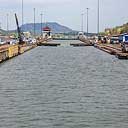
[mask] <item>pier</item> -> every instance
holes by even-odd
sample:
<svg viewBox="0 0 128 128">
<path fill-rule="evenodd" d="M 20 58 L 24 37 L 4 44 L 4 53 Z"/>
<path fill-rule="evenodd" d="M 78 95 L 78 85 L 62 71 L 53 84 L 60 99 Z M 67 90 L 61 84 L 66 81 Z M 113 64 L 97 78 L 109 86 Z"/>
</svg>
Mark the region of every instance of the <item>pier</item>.
<svg viewBox="0 0 128 128">
<path fill-rule="evenodd" d="M 17 45 L 19 44 L 12 45 L 4 44 L 6 45 L 1 45 L 0 48 L 0 62 L 2 62 L 6 60 L 10 59 L 24 53 L 36 47 L 37 45 L 36 44 L 30 45 Z"/>
<path fill-rule="evenodd" d="M 121 45 L 119 44 L 112 44 L 114 45 L 110 44 L 95 44 L 95 47 L 99 49 L 112 55 L 116 55 L 114 56 L 120 59 L 128 59 L 128 53 L 127 52 L 123 53 L 125 52 L 122 52 Z"/>
<path fill-rule="evenodd" d="M 41 46 L 54 46 L 55 47 L 60 46 L 60 43 L 56 43 L 48 42 L 44 41 L 46 42 L 41 42 L 36 45 Z"/>
<path fill-rule="evenodd" d="M 90 46 L 94 46 L 92 44 L 82 43 L 71 43 L 70 46 L 79 47 Z"/>
<path fill-rule="evenodd" d="M 108 43 L 100 43 L 102 42 L 95 43 L 95 41 L 93 40 L 87 40 L 83 38 L 82 38 L 79 40 L 85 43 L 85 46 L 94 46 L 95 48 L 99 48 L 98 49 L 103 51 L 111 55 L 113 55 L 119 59 L 128 59 L 128 52 L 123 52 L 122 49 L 121 44 L 119 43 L 112 44 Z M 77 44 L 76 45 L 77 47 Z"/>
</svg>

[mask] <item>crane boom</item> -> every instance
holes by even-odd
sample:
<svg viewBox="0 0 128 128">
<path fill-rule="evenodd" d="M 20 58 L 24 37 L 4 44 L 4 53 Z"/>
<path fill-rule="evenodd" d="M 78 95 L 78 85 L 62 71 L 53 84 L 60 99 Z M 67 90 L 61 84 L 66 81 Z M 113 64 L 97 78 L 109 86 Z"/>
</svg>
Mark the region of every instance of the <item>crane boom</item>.
<svg viewBox="0 0 128 128">
<path fill-rule="evenodd" d="M 23 40 L 21 31 L 19 26 L 18 19 L 16 14 L 15 12 L 15 17 L 16 21 L 17 29 L 18 34 L 19 44 L 23 44 L 25 42 Z"/>
</svg>

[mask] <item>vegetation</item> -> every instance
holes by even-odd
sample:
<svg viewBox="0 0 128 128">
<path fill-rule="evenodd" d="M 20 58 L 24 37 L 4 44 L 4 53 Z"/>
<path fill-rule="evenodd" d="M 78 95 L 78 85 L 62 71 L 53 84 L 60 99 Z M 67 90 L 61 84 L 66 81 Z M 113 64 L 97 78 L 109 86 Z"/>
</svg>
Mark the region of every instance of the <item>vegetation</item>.
<svg viewBox="0 0 128 128">
<path fill-rule="evenodd" d="M 113 28 L 109 28 L 105 29 L 105 32 L 101 34 L 108 35 L 117 35 L 125 33 L 128 33 L 128 23 L 125 24 L 121 25 L 123 26 L 118 26 Z"/>
</svg>

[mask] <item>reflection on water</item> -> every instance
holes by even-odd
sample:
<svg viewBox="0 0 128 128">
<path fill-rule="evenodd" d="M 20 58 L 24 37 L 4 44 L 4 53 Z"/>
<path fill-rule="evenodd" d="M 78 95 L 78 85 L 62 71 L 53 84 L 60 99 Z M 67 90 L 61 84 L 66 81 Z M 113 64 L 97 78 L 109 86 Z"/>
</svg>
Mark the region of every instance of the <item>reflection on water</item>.
<svg viewBox="0 0 128 128">
<path fill-rule="evenodd" d="M 92 47 L 80 47 L 76 48 L 72 47 L 38 47 L 22 55 L 8 61 L 0 65 L 0 127 L 3 128 L 128 128 L 128 78 L 127 80 L 128 72 L 128 61 L 123 61 L 119 60 L 113 56 L 107 54 Z"/>
</svg>

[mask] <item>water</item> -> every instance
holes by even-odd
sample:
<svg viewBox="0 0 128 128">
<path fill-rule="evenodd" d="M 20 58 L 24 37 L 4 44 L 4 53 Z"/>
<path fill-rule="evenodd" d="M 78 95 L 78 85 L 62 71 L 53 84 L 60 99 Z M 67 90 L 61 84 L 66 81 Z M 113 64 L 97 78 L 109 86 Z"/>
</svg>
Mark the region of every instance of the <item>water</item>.
<svg viewBox="0 0 128 128">
<path fill-rule="evenodd" d="M 62 46 L 58 47 L 38 47 L 26 53 L 8 61 L 0 65 L 0 128 L 128 128 L 128 60 L 119 60 L 113 56 L 110 55 L 92 47 L 72 47 L 63 44 Z M 69 44 L 70 42 L 66 43 Z"/>
</svg>

